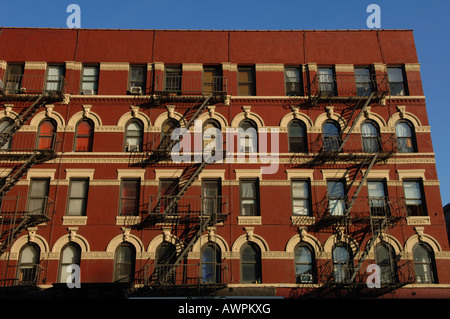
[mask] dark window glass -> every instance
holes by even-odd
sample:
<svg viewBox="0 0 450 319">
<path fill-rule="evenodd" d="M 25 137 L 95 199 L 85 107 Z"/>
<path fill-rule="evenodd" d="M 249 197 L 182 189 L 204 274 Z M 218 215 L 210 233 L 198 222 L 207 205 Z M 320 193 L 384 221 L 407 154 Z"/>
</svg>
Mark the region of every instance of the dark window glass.
<svg viewBox="0 0 450 319">
<path fill-rule="evenodd" d="M 131 216 L 138 215 L 139 211 L 139 205 L 140 183 L 140 179 L 123 179 L 121 183 L 121 190 L 120 207 L 119 216 Z"/>
<path fill-rule="evenodd" d="M 261 283 L 261 253 L 259 248 L 255 244 L 251 243 L 247 243 L 242 247 L 241 252 L 241 277 L 243 283 Z"/>
<path fill-rule="evenodd" d="M 134 280 L 135 264 L 135 256 L 136 254 L 134 246 L 128 243 L 123 243 L 116 249 L 115 256 L 115 282 L 130 282 Z"/>
<path fill-rule="evenodd" d="M 306 152 L 307 150 L 306 136 L 306 132 L 304 124 L 300 121 L 294 120 L 289 123 L 288 126 L 289 151 L 293 153 Z"/>
</svg>

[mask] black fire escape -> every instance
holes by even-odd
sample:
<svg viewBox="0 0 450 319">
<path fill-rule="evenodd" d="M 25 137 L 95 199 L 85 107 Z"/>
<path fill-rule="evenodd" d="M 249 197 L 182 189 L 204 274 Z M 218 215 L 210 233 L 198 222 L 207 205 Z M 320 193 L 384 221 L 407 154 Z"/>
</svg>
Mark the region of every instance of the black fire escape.
<svg viewBox="0 0 450 319">
<path fill-rule="evenodd" d="M 181 285 L 187 286 L 193 283 L 198 286 L 207 284 L 201 280 L 198 267 L 192 267 L 188 264 L 187 255 L 197 241 L 208 228 L 224 221 L 227 217 L 227 203 L 225 198 L 219 194 L 211 196 L 203 194 L 199 196 L 185 196 L 187 191 L 210 161 L 201 156 L 201 160 L 194 159 L 194 151 L 190 155 L 192 160 L 185 163 L 176 163 L 171 158 L 171 154 L 177 147 L 183 137 L 173 140 L 169 132 L 163 132 L 153 136 L 152 140 L 143 151 L 146 156 L 133 164 L 143 167 L 159 165 L 177 166 L 184 169 L 172 191 L 150 196 L 148 212 L 144 214 L 142 221 L 132 228 L 140 230 L 165 227 L 169 227 L 177 239 L 176 249 L 161 261 L 149 261 L 138 278 L 145 286 L 174 287 Z M 201 76 L 191 76 L 167 75 L 163 79 L 157 77 L 154 82 L 150 107 L 162 108 L 171 103 L 177 105 L 177 112 L 180 108 L 183 113 L 181 119 L 177 119 L 180 127 L 187 130 L 193 127 L 196 119 L 211 105 L 225 103 L 227 91 L 226 77 L 216 76 L 206 79 Z"/>
<path fill-rule="evenodd" d="M 397 151 L 395 135 L 390 133 L 367 134 L 363 139 L 363 132 L 356 134 L 354 129 L 362 122 L 361 117 L 365 115 L 369 107 L 383 107 L 383 98 L 390 93 L 386 74 L 375 74 L 356 80 L 356 75 L 325 75 L 317 74 L 308 84 L 308 101 L 299 106 L 303 108 L 324 108 L 333 105 L 333 109 L 327 111 L 339 114 L 339 133 L 324 132 L 309 143 L 309 154 L 294 154 L 291 158 L 290 165 L 294 168 L 337 168 L 341 174 L 334 178 L 342 181 L 345 189 L 339 196 L 328 189 L 325 197 L 315 204 L 313 225 L 308 226 L 308 231 L 319 232 L 332 231 L 339 240 L 345 235 L 356 240 L 360 247 L 364 247 L 356 263 L 351 260 L 345 265 L 337 265 L 331 260 L 319 266 L 315 276 L 321 288 L 308 293 L 319 295 L 341 291 L 380 293 L 395 289 L 413 281 L 411 265 L 408 261 L 391 260 L 396 269 L 391 271 L 389 280 L 383 279 L 381 283 L 383 289 L 368 290 L 366 269 L 363 265 L 368 265 L 368 257 L 376 241 L 407 217 L 407 207 L 403 197 L 384 196 L 380 197 L 361 196 L 360 192 L 366 184 L 369 174 L 373 167 L 385 164 Z"/>
<path fill-rule="evenodd" d="M 64 89 L 66 84 L 63 76 L 53 76 L 35 75 L 13 74 L 7 72 L 0 75 L 0 100 L 5 108 L 12 107 L 14 116 L 4 120 L 0 133 L 0 158 L 4 172 L 6 172 L 0 181 L 0 211 L 1 215 L 0 254 L 5 252 L 25 228 L 35 226 L 49 220 L 49 213 L 53 202 L 48 196 L 42 197 L 18 196 L 7 196 L 7 194 L 28 171 L 34 165 L 46 162 L 57 157 L 57 149 L 60 143 L 56 133 L 45 133 L 39 134 L 21 131 L 21 129 L 37 111 L 42 109 L 45 105 L 64 101 Z"/>
</svg>

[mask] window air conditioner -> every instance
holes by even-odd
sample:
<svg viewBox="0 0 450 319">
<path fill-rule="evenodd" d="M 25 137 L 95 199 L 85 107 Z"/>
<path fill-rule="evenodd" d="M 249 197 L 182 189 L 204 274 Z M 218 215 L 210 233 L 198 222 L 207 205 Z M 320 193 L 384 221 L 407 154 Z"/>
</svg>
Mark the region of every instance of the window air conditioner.
<svg viewBox="0 0 450 319">
<path fill-rule="evenodd" d="M 140 87 L 132 86 L 130 89 L 130 93 L 135 94 L 142 94 L 142 88 Z"/>
<path fill-rule="evenodd" d="M 92 89 L 85 89 L 82 91 L 84 95 L 94 95 L 94 90 Z"/>
</svg>

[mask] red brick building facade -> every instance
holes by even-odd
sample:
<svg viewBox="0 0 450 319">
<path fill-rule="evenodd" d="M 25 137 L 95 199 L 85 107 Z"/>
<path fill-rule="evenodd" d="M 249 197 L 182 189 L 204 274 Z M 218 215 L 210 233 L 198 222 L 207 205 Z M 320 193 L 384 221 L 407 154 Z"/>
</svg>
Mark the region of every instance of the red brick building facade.
<svg viewBox="0 0 450 319">
<path fill-rule="evenodd" d="M 450 253 L 421 78 L 412 30 L 302 31 L 190 31 L 3 28 L 0 32 L 0 96 L 2 227 L 1 283 L 6 287 L 41 287 L 68 293 L 67 277 L 78 279 L 82 286 L 106 285 L 109 290 L 124 284 L 132 294 L 157 296 L 181 294 L 258 295 L 297 297 L 341 295 L 395 297 L 450 297 Z M 190 132 L 192 151 L 187 148 L 187 135 L 180 144 L 170 138 L 178 127 Z M 183 144 L 184 163 L 172 159 L 170 150 Z M 215 146 L 213 164 L 202 152 Z M 371 289 L 370 283 L 381 284 Z"/>
</svg>

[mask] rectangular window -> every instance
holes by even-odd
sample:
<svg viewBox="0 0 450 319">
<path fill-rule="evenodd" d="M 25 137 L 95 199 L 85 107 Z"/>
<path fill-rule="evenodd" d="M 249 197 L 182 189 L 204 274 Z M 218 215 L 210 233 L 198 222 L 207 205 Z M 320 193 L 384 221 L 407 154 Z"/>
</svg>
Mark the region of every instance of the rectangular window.
<svg viewBox="0 0 450 319">
<path fill-rule="evenodd" d="M 173 205 L 174 201 L 176 203 L 178 199 L 176 196 L 178 194 L 179 186 L 179 178 L 168 178 L 166 179 L 161 179 L 158 194 L 160 198 L 159 209 L 160 213 L 175 215 L 178 213 L 178 205 Z"/>
<path fill-rule="evenodd" d="M 85 216 L 87 207 L 88 190 L 89 180 L 87 179 L 71 179 L 69 185 L 69 190 L 67 210 L 67 216 Z"/>
<path fill-rule="evenodd" d="M 345 185 L 343 181 L 338 180 L 336 181 L 327 181 L 328 200 L 329 210 L 329 214 L 333 216 L 343 216 L 345 213 Z"/>
<path fill-rule="evenodd" d="M 30 184 L 29 189 L 27 211 L 30 214 L 42 215 L 40 214 L 46 215 L 47 211 L 48 197 L 49 191 L 50 179 L 46 178 L 32 178 Z"/>
<path fill-rule="evenodd" d="M 301 77 L 302 73 L 301 71 L 301 67 L 286 67 L 285 70 L 285 81 L 286 95 L 289 96 L 295 96 L 302 95 L 302 86 Z"/>
<path fill-rule="evenodd" d="M 255 68 L 246 66 L 247 67 L 238 67 L 238 95 L 241 96 L 252 96 L 256 95 L 255 78 L 255 74 L 254 69 Z"/>
<path fill-rule="evenodd" d="M 139 211 L 139 205 L 140 183 L 140 179 L 122 179 L 121 184 L 121 192 L 120 203 L 119 216 L 134 216 L 138 215 Z"/>
<path fill-rule="evenodd" d="M 260 216 L 259 209 L 259 192 L 258 179 L 250 179 L 248 180 L 240 180 L 240 191 L 241 213 L 242 216 Z"/>
<path fill-rule="evenodd" d="M 406 95 L 406 84 L 404 79 L 404 75 L 403 68 L 401 67 L 388 67 L 388 78 L 390 90 L 390 95 L 393 96 L 401 96 Z"/>
<path fill-rule="evenodd" d="M 371 94 L 372 90 L 372 86 L 371 75 L 369 67 L 355 67 L 354 72 L 355 76 L 356 88 L 358 97 L 359 96 L 368 96 Z"/>
<path fill-rule="evenodd" d="M 208 94 L 212 93 L 213 92 L 220 92 L 224 91 L 223 86 L 222 69 L 218 66 L 205 66 L 203 72 L 203 93 Z"/>
<path fill-rule="evenodd" d="M 202 196 L 203 210 L 203 214 L 209 215 L 213 215 L 221 213 L 221 179 L 206 179 L 202 181 Z"/>
<path fill-rule="evenodd" d="M 410 216 L 426 216 L 426 212 L 424 198 L 423 199 L 421 180 L 404 180 L 403 183 L 405 198 L 406 204 L 409 211 Z"/>
<path fill-rule="evenodd" d="M 45 89 L 51 91 L 59 91 L 63 89 L 63 82 L 64 70 L 65 70 L 64 66 L 60 65 L 49 65 L 47 71 L 47 73 Z"/>
<path fill-rule="evenodd" d="M 367 182 L 368 192 L 368 196 L 370 211 L 372 216 L 388 216 L 389 213 L 388 210 L 385 181 L 380 181 L 373 180 Z"/>
<path fill-rule="evenodd" d="M 181 66 L 166 66 L 165 71 L 165 88 L 164 86 L 165 91 L 171 92 L 174 93 L 179 94 L 181 93 L 182 83 L 182 70 Z"/>
<path fill-rule="evenodd" d="M 24 65 L 22 64 L 9 64 L 7 70 L 7 76 L 5 85 L 5 89 L 8 94 L 15 94 L 19 93 L 22 85 L 23 74 L 24 70 Z"/>
<path fill-rule="evenodd" d="M 82 81 L 81 90 L 82 94 L 90 95 L 95 94 L 97 94 L 98 90 L 99 69 L 98 66 L 94 66 L 90 65 L 92 66 L 84 66 L 83 68 Z"/>
<path fill-rule="evenodd" d="M 318 70 L 319 89 L 319 93 L 322 93 L 328 95 L 335 95 L 335 85 L 334 72 L 332 67 L 319 67 Z"/>
<path fill-rule="evenodd" d="M 305 180 L 293 180 L 291 183 L 292 195 L 292 199 L 293 215 L 310 216 L 310 193 L 309 182 Z"/>
<path fill-rule="evenodd" d="M 145 93 L 146 85 L 146 77 L 147 69 L 145 65 L 133 65 L 135 66 L 130 66 L 129 81 L 129 92 L 132 94 L 143 94 Z"/>
</svg>

